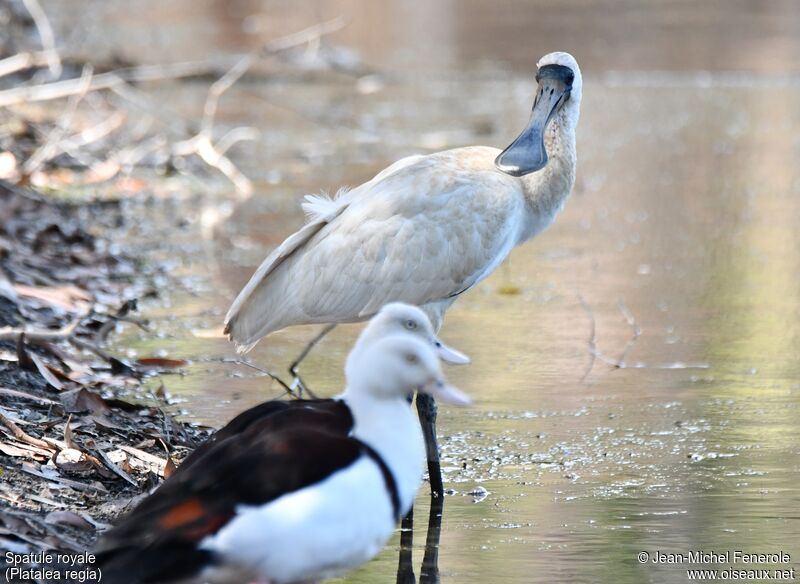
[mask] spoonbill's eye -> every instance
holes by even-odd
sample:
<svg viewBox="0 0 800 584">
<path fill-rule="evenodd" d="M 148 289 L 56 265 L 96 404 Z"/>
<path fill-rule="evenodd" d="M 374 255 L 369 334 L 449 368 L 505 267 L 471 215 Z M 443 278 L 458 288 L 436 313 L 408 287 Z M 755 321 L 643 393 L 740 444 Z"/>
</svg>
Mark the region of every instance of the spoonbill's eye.
<svg viewBox="0 0 800 584">
<path fill-rule="evenodd" d="M 417 329 L 417 325 L 416 321 L 410 319 L 405 322 L 405 327 L 409 330 L 415 330 Z"/>
<path fill-rule="evenodd" d="M 415 364 L 419 362 L 419 359 L 417 355 L 413 353 L 408 353 L 403 356 L 408 364 Z"/>
<path fill-rule="evenodd" d="M 437 348 L 441 348 L 442 347 L 442 343 L 440 341 L 436 341 L 434 344 Z"/>
</svg>

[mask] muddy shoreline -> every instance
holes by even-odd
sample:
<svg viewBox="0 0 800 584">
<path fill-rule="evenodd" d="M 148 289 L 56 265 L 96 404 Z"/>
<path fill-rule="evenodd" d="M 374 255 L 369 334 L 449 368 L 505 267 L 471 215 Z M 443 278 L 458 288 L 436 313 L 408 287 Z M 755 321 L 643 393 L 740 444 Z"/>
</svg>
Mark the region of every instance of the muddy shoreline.
<svg viewBox="0 0 800 584">
<path fill-rule="evenodd" d="M 162 355 L 128 357 L 120 346 L 109 347 L 114 336 L 125 326 L 153 331 L 138 309 L 159 295 L 154 279 L 168 277 L 157 263 L 132 242 L 118 243 L 131 218 L 120 200 L 65 202 L 0 182 L 0 443 L 0 548 L 17 555 L 18 566 L 4 557 L 5 567 L 32 568 L 23 555 L 50 551 L 58 572 L 70 567 L 58 561 L 57 553 L 75 554 L 89 550 L 101 531 L 118 516 L 161 482 L 179 460 L 207 435 L 208 430 L 176 420 L 177 408 L 159 380 L 159 375 L 180 370 L 187 362 Z M 42 572 L 20 572 L 13 581 L 61 581 Z"/>
</svg>

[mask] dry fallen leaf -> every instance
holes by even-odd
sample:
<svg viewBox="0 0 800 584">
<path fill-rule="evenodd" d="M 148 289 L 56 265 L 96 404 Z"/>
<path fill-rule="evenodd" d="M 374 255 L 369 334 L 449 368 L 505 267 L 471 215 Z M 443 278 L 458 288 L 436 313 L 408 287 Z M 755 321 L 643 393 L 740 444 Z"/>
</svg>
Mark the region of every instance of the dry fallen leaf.
<svg viewBox="0 0 800 584">
<path fill-rule="evenodd" d="M 94 530 L 94 526 L 88 521 L 76 513 L 71 511 L 51 511 L 45 518 L 45 522 L 50 524 L 67 525 L 85 530 Z"/>
<path fill-rule="evenodd" d="M 65 424 L 64 431 L 64 442 L 67 446 L 67 448 L 72 449 L 76 448 L 74 443 L 72 430 L 70 425 L 72 418 L 72 414 L 70 414 Z"/>
<path fill-rule="evenodd" d="M 16 457 L 20 457 L 32 459 L 40 462 L 44 462 L 50 458 L 51 453 L 46 450 L 22 444 L 14 444 L 6 442 L 0 442 L 0 451 L 9 456 Z"/>
<path fill-rule="evenodd" d="M 63 404 L 66 411 L 71 413 L 86 412 L 96 415 L 102 415 L 108 413 L 110 410 L 105 400 L 97 394 L 90 391 L 85 388 L 66 392 L 61 395 Z"/>
<path fill-rule="evenodd" d="M 34 353 L 30 353 L 29 355 L 36 368 L 48 384 L 55 389 L 60 391 L 64 389 L 63 385 L 42 360 L 39 356 Z"/>
<path fill-rule="evenodd" d="M 175 359 L 155 357 L 145 357 L 137 360 L 136 363 L 142 366 L 160 368 L 173 368 L 182 367 L 188 364 L 188 361 L 181 359 Z"/>
<path fill-rule="evenodd" d="M 168 479 L 178 469 L 175 463 L 170 456 L 166 462 L 163 473 L 164 479 Z"/>
<path fill-rule="evenodd" d="M 68 473 L 76 473 L 82 475 L 89 473 L 94 470 L 94 465 L 85 454 L 78 450 L 73 448 L 65 448 L 57 453 L 53 460 L 54 464 L 60 469 Z"/>
<path fill-rule="evenodd" d="M 24 392 L 3 387 L 0 387 L 0 395 L 31 401 L 45 405 L 53 405 L 57 403 L 56 401 L 46 398 Z"/>
<path fill-rule="evenodd" d="M 163 477 L 166 464 L 166 460 L 136 448 L 120 444 L 119 448 L 129 454 L 128 462 L 131 468 L 140 472 L 153 472 L 158 475 Z"/>
<path fill-rule="evenodd" d="M 91 295 L 87 292 L 73 285 L 69 285 L 49 287 L 36 287 L 17 284 L 14 287 L 17 294 L 22 297 L 35 298 L 53 306 L 59 307 L 67 312 L 78 313 L 84 312 L 91 301 Z"/>
</svg>

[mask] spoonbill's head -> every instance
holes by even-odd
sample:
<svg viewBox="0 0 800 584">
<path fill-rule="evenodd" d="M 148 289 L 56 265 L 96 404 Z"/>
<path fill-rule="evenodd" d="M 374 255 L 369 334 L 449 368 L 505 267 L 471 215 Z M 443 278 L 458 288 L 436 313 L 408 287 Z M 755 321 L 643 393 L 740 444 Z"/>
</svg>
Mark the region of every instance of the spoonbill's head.
<svg viewBox="0 0 800 584">
<path fill-rule="evenodd" d="M 545 145 L 545 136 L 549 126 L 556 131 L 574 131 L 578 120 L 582 88 L 582 79 L 580 69 L 574 57 L 566 52 L 555 52 L 546 55 L 539 60 L 536 78 L 538 85 L 529 123 L 515 141 L 496 158 L 495 163 L 498 169 L 513 176 L 523 176 L 542 169 L 547 163 L 548 157 Z"/>
<path fill-rule="evenodd" d="M 407 304 L 394 302 L 383 306 L 379 312 L 375 315 L 362 333 L 357 346 L 365 346 L 386 335 L 401 332 L 405 332 L 415 335 L 431 344 L 441 359 L 451 364 L 470 364 L 470 357 L 446 345 L 438 338 L 428 317 L 419 307 Z"/>
<path fill-rule="evenodd" d="M 358 352 L 348 364 L 348 387 L 355 391 L 369 392 L 373 397 L 384 399 L 404 399 L 415 390 L 428 393 L 441 402 L 462 406 L 470 405 L 471 401 L 468 395 L 447 383 L 441 369 L 440 361 L 432 345 L 417 335 L 409 332 L 398 332 L 381 338 Z"/>
</svg>

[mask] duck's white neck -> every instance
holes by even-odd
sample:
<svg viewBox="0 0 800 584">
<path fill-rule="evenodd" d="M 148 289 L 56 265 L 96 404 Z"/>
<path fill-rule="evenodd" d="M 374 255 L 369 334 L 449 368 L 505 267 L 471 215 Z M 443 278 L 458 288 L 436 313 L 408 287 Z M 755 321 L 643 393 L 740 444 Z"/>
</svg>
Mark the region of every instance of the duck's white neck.
<svg viewBox="0 0 800 584">
<path fill-rule="evenodd" d="M 391 471 L 397 484 L 401 510 L 404 515 L 409 510 L 421 482 L 423 473 L 424 443 L 418 420 L 411 410 L 410 405 L 405 398 L 386 398 L 376 397 L 366 392 L 348 389 L 341 396 L 348 405 L 354 418 L 353 436 L 361 440 L 373 448 L 383 459 Z"/>
<path fill-rule="evenodd" d="M 551 223 L 566 201 L 574 185 L 576 165 L 576 137 L 575 130 L 578 119 L 578 107 L 564 107 L 550 123 L 545 134 L 545 144 L 549 159 L 547 164 L 542 170 L 523 176 L 521 180 L 527 203 L 529 218 L 520 238 L 520 242 L 535 236 Z"/>
</svg>

